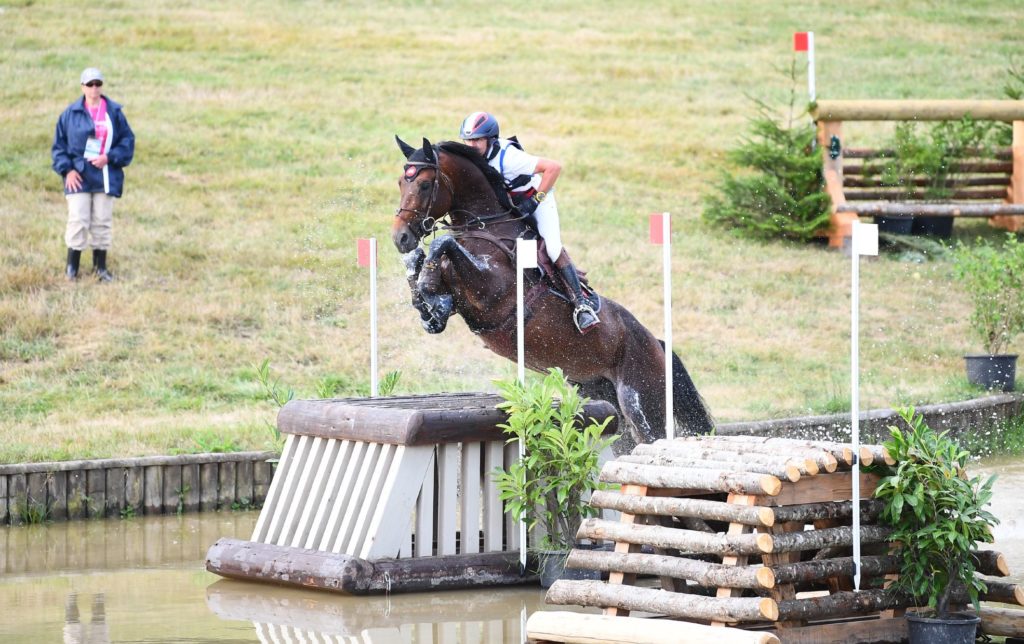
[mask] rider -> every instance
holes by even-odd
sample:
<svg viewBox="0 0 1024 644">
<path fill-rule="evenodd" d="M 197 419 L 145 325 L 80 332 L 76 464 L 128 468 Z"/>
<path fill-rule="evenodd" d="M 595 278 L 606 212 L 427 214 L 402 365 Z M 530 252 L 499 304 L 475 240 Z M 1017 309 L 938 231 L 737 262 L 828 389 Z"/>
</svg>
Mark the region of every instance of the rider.
<svg viewBox="0 0 1024 644">
<path fill-rule="evenodd" d="M 559 218 L 553 191 L 554 185 L 561 171 L 561 165 L 556 161 L 526 153 L 516 140 L 499 138 L 499 124 L 494 116 L 486 112 L 474 112 L 463 120 L 459 135 L 464 142 L 474 148 L 488 160 L 489 165 L 501 174 L 512 200 L 524 215 L 533 217 L 539 233 L 544 240 L 547 253 L 566 287 L 574 306 L 574 321 L 580 333 L 586 333 L 600 322 L 594 310 L 583 296 L 578 274 L 561 244 Z"/>
</svg>

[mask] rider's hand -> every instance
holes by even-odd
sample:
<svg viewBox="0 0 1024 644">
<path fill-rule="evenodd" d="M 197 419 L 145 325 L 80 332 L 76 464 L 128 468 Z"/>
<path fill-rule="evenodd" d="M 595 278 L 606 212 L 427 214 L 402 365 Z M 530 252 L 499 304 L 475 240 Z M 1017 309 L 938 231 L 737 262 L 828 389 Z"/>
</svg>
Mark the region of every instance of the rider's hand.
<svg viewBox="0 0 1024 644">
<path fill-rule="evenodd" d="M 532 215 L 536 210 L 539 204 L 539 202 L 533 197 L 524 199 L 518 203 L 518 207 L 522 214 L 526 216 Z"/>
<path fill-rule="evenodd" d="M 69 192 L 76 192 L 82 187 L 82 179 L 80 174 L 76 170 L 72 169 L 65 176 L 65 186 Z"/>
<path fill-rule="evenodd" d="M 95 168 L 101 169 L 108 164 L 108 158 L 106 154 L 102 154 L 94 158 L 89 161 Z"/>
</svg>

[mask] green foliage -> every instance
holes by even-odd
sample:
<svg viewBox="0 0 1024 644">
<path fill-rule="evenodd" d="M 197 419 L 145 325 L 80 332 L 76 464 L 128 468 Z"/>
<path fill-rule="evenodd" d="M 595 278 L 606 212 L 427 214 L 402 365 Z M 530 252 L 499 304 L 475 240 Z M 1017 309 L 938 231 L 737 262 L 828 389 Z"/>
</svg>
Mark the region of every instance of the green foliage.
<svg viewBox="0 0 1024 644">
<path fill-rule="evenodd" d="M 710 195 L 705 199 L 704 220 L 731 229 L 743 236 L 758 239 L 782 238 L 803 241 L 808 241 L 829 222 L 830 197 L 822 190 L 823 182 L 821 154 L 815 147 L 816 130 L 812 122 L 804 121 L 798 125 L 794 123 L 793 112 L 796 94 L 791 92 L 788 122 L 780 124 L 768 106 L 758 102 L 758 116 L 751 121 L 750 135 L 727 155 L 731 162 L 750 171 L 744 174 L 722 172 L 717 194 Z"/>
<path fill-rule="evenodd" d="M 963 284 L 974 306 L 970 320 L 976 336 L 982 340 L 985 351 L 992 355 L 1000 353 L 1024 328 L 1024 246 L 1013 233 L 1007 233 L 1004 245 L 1000 250 L 981 238 L 971 247 L 959 242 L 955 250 L 955 265 L 954 274 Z"/>
<path fill-rule="evenodd" d="M 995 123 L 990 121 L 976 121 L 968 115 L 959 121 L 947 121 L 936 123 L 922 132 L 916 122 L 901 122 L 896 125 L 893 140 L 885 147 L 892 150 L 892 155 L 880 166 L 865 165 L 865 177 L 871 177 L 877 170 L 879 185 L 899 189 L 893 200 L 913 199 L 923 191 L 926 200 L 948 200 L 964 183 L 966 176 L 961 170 L 960 162 L 969 157 L 987 157 L 992 155 L 995 142 Z"/>
<path fill-rule="evenodd" d="M 541 526 L 545 533 L 540 548 L 567 550 L 575 543 L 575 535 L 583 519 L 597 514 L 586 500 L 592 491 L 603 487 L 596 480 L 599 454 L 619 436 L 601 437 L 609 421 L 583 423 L 583 406 L 588 400 L 579 396 L 577 388 L 566 381 L 560 368 L 551 368 L 543 379 L 524 385 L 513 379 L 498 381 L 498 389 L 505 401 L 498 406 L 509 414 L 508 423 L 500 425 L 508 436 L 508 443 L 523 442 L 526 457 L 513 463 L 508 470 L 494 469 L 493 476 L 501 499 L 515 518 L 526 522 L 529 531 Z"/>
<path fill-rule="evenodd" d="M 401 370 L 394 370 L 387 373 L 384 377 L 378 384 L 379 396 L 388 396 L 393 395 L 401 377 Z"/>
<path fill-rule="evenodd" d="M 975 576 L 975 564 L 970 553 L 977 542 L 992 543 L 991 529 L 999 520 L 985 509 L 992 497 L 993 475 L 983 482 L 980 477 L 968 479 L 965 470 L 970 454 L 948 438 L 946 432 L 937 435 L 910 406 L 898 411 L 906 429 L 890 426 L 892 439 L 884 444 L 897 463 L 892 473 L 882 479 L 874 495 L 885 502 L 881 520 L 895 528 L 891 540 L 899 545 L 898 553 L 901 559 L 900 577 L 892 587 L 893 592 L 910 594 L 919 603 L 934 608 L 940 618 L 947 617 L 951 595 L 959 587 L 965 587 L 972 602 L 978 607 L 978 593 L 986 587 Z"/>
<path fill-rule="evenodd" d="M 135 506 L 126 506 L 120 510 L 120 515 L 121 519 L 127 520 L 135 518 L 137 516 Z"/>
<path fill-rule="evenodd" d="M 206 430 L 195 433 L 192 437 L 193 442 L 200 453 L 226 453 L 240 451 L 240 447 L 235 441 L 234 437 L 229 436 L 225 436 L 214 430 Z"/>
<path fill-rule="evenodd" d="M 295 394 L 294 390 L 290 388 L 283 390 L 280 385 L 280 378 L 276 379 L 271 383 L 270 368 L 270 362 L 269 358 L 265 358 L 258 366 L 254 364 L 255 376 L 257 381 L 263 389 L 268 399 L 273 401 L 278 407 L 282 407 L 286 403 L 294 398 Z"/>
<path fill-rule="evenodd" d="M 29 503 L 17 508 L 17 513 L 20 517 L 22 522 L 26 524 L 33 525 L 45 523 L 49 520 L 50 512 L 48 507 L 42 503 Z"/>
</svg>

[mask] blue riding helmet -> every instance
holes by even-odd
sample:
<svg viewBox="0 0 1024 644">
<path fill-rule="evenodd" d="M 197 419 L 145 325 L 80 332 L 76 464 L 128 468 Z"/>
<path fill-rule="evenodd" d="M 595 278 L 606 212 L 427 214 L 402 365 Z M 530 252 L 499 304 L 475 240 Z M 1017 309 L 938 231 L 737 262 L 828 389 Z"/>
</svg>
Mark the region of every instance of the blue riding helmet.
<svg viewBox="0 0 1024 644">
<path fill-rule="evenodd" d="M 499 136 L 499 126 L 498 122 L 494 116 L 486 112 L 474 112 L 464 119 L 460 128 L 459 137 L 463 140 L 470 140 L 484 138 L 495 138 Z"/>
</svg>

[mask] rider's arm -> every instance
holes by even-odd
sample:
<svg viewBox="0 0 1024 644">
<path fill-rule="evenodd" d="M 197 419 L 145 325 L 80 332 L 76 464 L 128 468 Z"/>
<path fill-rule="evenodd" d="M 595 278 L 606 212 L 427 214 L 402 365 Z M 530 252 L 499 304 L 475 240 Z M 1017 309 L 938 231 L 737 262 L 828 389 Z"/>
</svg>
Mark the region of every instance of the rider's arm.
<svg viewBox="0 0 1024 644">
<path fill-rule="evenodd" d="M 541 182 L 537 188 L 538 192 L 548 193 L 554 185 L 560 173 L 562 168 L 561 164 L 556 161 L 541 157 L 538 158 L 535 170 L 535 174 L 542 174 Z"/>
</svg>

